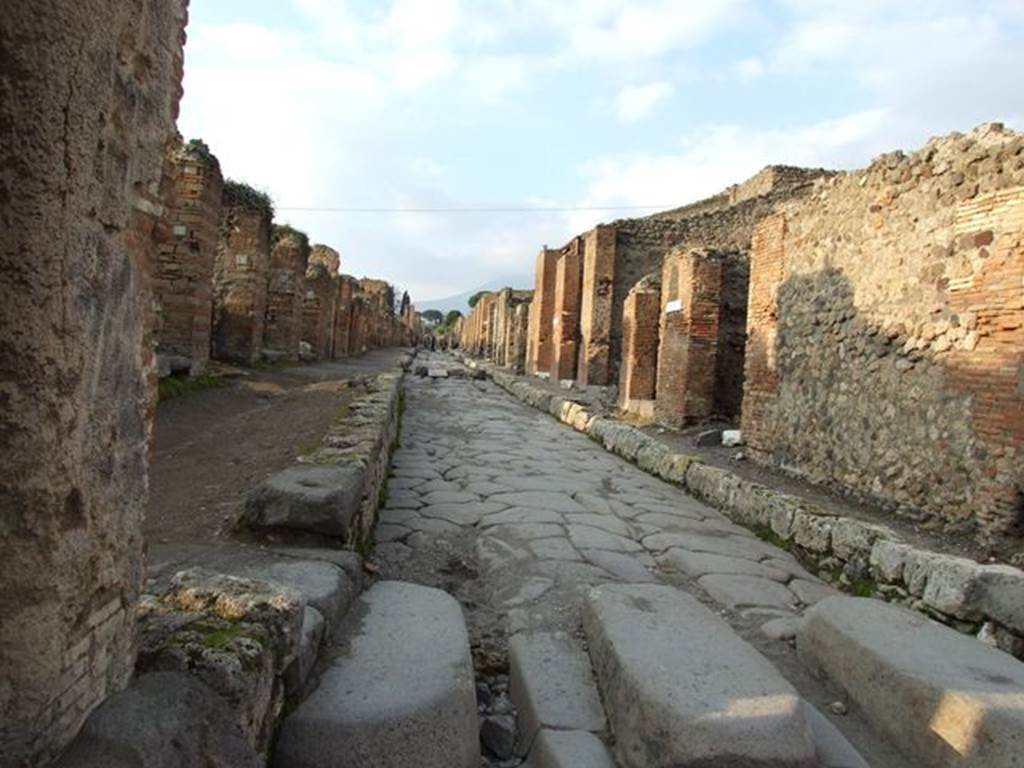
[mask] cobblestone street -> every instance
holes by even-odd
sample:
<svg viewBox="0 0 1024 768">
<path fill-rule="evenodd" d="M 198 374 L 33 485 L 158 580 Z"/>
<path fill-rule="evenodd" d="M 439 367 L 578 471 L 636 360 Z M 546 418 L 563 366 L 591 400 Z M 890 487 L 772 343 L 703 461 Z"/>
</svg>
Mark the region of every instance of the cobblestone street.
<svg viewBox="0 0 1024 768">
<path fill-rule="evenodd" d="M 439 586 L 458 597 L 467 615 L 478 678 L 503 688 L 508 638 L 518 632 L 557 632 L 579 637 L 584 597 L 592 586 L 621 583 L 664 583 L 680 588 L 721 614 L 738 633 L 761 650 L 805 697 L 826 708 L 833 698 L 800 668 L 788 643 L 802 609 L 836 592 L 803 569 L 789 553 L 763 541 L 675 487 L 650 476 L 549 417 L 515 401 L 491 382 L 454 378 L 408 377 L 400 447 L 394 454 L 386 508 L 382 510 L 376 537 L 382 576 Z M 901 764 L 856 717 L 834 718 L 873 766 Z M 416 362 L 436 368 L 461 369 L 450 357 L 421 355 Z"/>
</svg>

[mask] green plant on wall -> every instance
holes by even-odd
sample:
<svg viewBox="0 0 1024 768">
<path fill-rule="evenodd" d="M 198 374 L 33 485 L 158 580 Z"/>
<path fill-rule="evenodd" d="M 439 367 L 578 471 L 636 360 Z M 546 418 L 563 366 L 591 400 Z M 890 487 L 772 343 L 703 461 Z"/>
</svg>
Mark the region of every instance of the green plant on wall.
<svg viewBox="0 0 1024 768">
<path fill-rule="evenodd" d="M 245 183 L 233 179 L 229 179 L 224 182 L 223 197 L 223 206 L 228 207 L 241 208 L 252 212 L 265 214 L 268 219 L 272 219 L 274 215 L 273 201 L 268 193 L 257 189 Z"/>
</svg>

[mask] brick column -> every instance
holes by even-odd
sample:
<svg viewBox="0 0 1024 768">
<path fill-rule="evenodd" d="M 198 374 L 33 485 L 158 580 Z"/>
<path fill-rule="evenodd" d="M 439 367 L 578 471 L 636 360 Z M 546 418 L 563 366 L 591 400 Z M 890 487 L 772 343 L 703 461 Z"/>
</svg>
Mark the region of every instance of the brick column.
<svg viewBox="0 0 1024 768">
<path fill-rule="evenodd" d="M 776 339 L 778 328 L 778 290 L 783 278 L 785 262 L 784 244 L 786 222 L 784 214 L 776 214 L 761 221 L 755 228 L 752 240 L 747 321 L 747 343 L 744 368 L 745 372 L 741 425 L 746 443 L 754 450 L 766 453 L 771 450 L 771 431 L 768 415 L 778 384 L 776 369 Z"/>
<path fill-rule="evenodd" d="M 580 240 L 576 239 L 567 247 L 558 260 L 556 270 L 554 310 L 552 324 L 552 355 L 550 371 L 551 378 L 555 380 L 575 380 L 579 338 L 579 324 L 581 276 Z"/>
<path fill-rule="evenodd" d="M 173 201 L 167 220 L 167 237 L 160 243 L 155 265 L 153 286 L 157 317 L 155 331 L 157 355 L 179 357 L 189 361 L 189 372 L 196 376 L 204 370 L 210 355 L 214 263 L 221 215 L 223 181 L 217 160 L 200 141 L 176 147 L 172 157 Z"/>
<path fill-rule="evenodd" d="M 532 375 L 537 373 L 550 371 L 552 347 L 552 322 L 554 314 L 555 278 L 559 251 L 545 248 L 539 252 L 536 263 L 534 294 L 529 313 L 526 358 L 526 372 Z"/>
<path fill-rule="evenodd" d="M 264 333 L 264 347 L 285 353 L 290 360 L 297 360 L 301 337 L 305 287 L 305 274 L 308 266 L 309 244 L 304 234 L 275 226 L 273 233 L 273 241 L 268 278 L 268 303 Z"/>
<path fill-rule="evenodd" d="M 581 385 L 606 385 L 610 383 L 610 357 L 613 310 L 613 296 L 616 248 L 616 228 L 612 225 L 599 225 L 583 236 L 582 281 L 580 312 L 580 342 L 578 378 Z"/>
<path fill-rule="evenodd" d="M 673 251 L 665 255 L 662 273 L 662 304 L 655 413 L 658 420 L 670 426 L 681 427 L 709 418 L 714 411 L 714 395 L 722 274 L 722 259 L 716 252 L 701 251 Z"/>
<path fill-rule="evenodd" d="M 624 410 L 652 415 L 656 390 L 660 316 L 661 312 L 661 275 L 651 275 L 642 280 L 628 292 L 623 308 L 623 348 L 620 372 L 619 395 L 619 406 Z"/>
<path fill-rule="evenodd" d="M 214 304 L 213 357 L 252 364 L 259 360 L 262 345 L 267 301 L 267 281 L 270 257 L 270 212 L 260 208 L 252 208 L 233 200 L 226 192 L 224 210 L 214 276 Z"/>
</svg>

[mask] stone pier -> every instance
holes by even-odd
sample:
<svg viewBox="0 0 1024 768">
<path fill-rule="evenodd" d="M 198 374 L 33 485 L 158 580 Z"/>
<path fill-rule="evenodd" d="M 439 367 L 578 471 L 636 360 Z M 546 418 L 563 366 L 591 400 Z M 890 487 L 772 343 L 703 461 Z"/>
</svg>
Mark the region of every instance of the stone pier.
<svg viewBox="0 0 1024 768">
<path fill-rule="evenodd" d="M 304 303 L 305 278 L 310 250 L 308 238 L 304 233 L 285 226 L 274 225 L 272 232 L 272 246 L 268 279 L 268 300 L 263 347 L 283 355 L 284 359 L 297 360 L 302 327 L 302 311 Z"/>
</svg>

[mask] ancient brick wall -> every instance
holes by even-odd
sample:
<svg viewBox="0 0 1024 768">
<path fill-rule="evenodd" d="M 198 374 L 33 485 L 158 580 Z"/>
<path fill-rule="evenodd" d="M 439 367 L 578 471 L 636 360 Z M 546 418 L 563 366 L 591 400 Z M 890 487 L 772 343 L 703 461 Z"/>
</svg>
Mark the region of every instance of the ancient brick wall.
<svg viewBox="0 0 1024 768">
<path fill-rule="evenodd" d="M 0 548 L 0 757 L 5 765 L 46 766 L 102 698 L 125 684 L 135 663 L 135 608 L 143 581 L 142 521 L 146 491 L 146 449 L 153 407 L 153 353 L 146 321 L 153 302 L 151 276 L 172 180 L 164 177 L 164 160 L 172 145 L 180 90 L 185 3 L 178 1 L 39 0 L 5 5 L 0 25 L 0 255 L 0 446 L 4 459 L 0 491 L 3 526 Z"/>
<path fill-rule="evenodd" d="M 527 338 L 528 334 L 529 314 L 531 302 L 527 301 L 515 305 L 511 322 L 511 328 L 507 348 L 505 365 L 517 373 L 521 374 L 525 372 Z"/>
<path fill-rule="evenodd" d="M 719 251 L 680 249 L 666 255 L 662 268 L 661 307 L 655 413 L 657 420 L 670 426 L 681 427 L 709 418 L 713 413 L 716 375 L 722 279 L 724 257 Z"/>
<path fill-rule="evenodd" d="M 305 278 L 310 250 L 308 240 L 303 233 L 288 228 L 275 226 L 272 231 L 272 244 L 268 274 L 268 292 L 263 347 L 286 354 L 288 360 L 297 360 L 301 338 L 305 285 Z"/>
<path fill-rule="evenodd" d="M 556 266 L 555 295 L 552 324 L 552 348 L 550 374 L 551 378 L 557 380 L 575 380 L 579 341 L 579 325 L 582 275 L 581 266 L 582 238 L 577 238 L 568 244 L 559 257 Z"/>
<path fill-rule="evenodd" d="M 526 373 L 533 374 L 550 371 L 552 342 L 551 338 L 554 303 L 555 282 L 557 262 L 560 252 L 544 247 L 538 254 L 535 271 L 535 285 L 533 297 L 529 312 L 526 357 Z"/>
<path fill-rule="evenodd" d="M 190 373 L 195 376 L 203 371 L 210 357 L 214 265 L 221 214 L 223 181 L 218 162 L 200 142 L 176 146 L 171 157 L 170 175 L 173 180 L 172 204 L 168 209 L 166 235 L 159 244 L 153 275 L 153 287 L 157 319 L 154 330 L 157 354 L 185 358 L 190 361 Z"/>
<path fill-rule="evenodd" d="M 653 403 L 656 394 L 657 368 L 661 310 L 661 276 L 659 272 L 646 277 L 629 291 L 623 309 L 623 348 L 619 387 L 619 407 L 627 411 L 653 416 Z"/>
<path fill-rule="evenodd" d="M 321 260 L 315 260 L 311 255 L 305 277 L 305 290 L 302 312 L 302 340 L 309 344 L 314 355 L 319 359 L 330 358 L 332 345 L 332 335 L 335 319 L 338 276 L 330 271 L 328 266 Z"/>
<path fill-rule="evenodd" d="M 214 358 L 252 364 L 259 360 L 262 346 L 267 305 L 271 217 L 268 211 L 250 208 L 231 199 L 226 195 L 214 273 L 213 353 Z"/>
<path fill-rule="evenodd" d="M 613 291 L 616 263 L 616 228 L 612 225 L 599 225 L 583 235 L 582 277 L 580 315 L 580 344 L 577 376 L 581 385 L 606 385 L 611 383 L 611 344 L 613 309 Z"/>
<path fill-rule="evenodd" d="M 352 341 L 353 302 L 356 289 L 356 281 L 354 277 L 347 275 L 341 275 L 338 281 L 335 305 L 335 318 L 331 357 L 344 357 L 353 354 Z"/>
<path fill-rule="evenodd" d="M 994 536 L 1020 534 L 1024 516 L 1024 291 L 1024 137 L 994 126 L 935 140 L 907 157 L 898 152 L 880 157 L 867 169 L 834 176 L 814 197 L 792 205 L 759 226 L 751 258 L 749 325 L 743 429 L 755 455 L 851 492 L 880 500 L 894 508 L 923 511 L 955 528 L 976 528 Z"/>
</svg>

